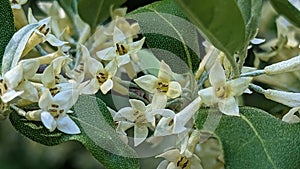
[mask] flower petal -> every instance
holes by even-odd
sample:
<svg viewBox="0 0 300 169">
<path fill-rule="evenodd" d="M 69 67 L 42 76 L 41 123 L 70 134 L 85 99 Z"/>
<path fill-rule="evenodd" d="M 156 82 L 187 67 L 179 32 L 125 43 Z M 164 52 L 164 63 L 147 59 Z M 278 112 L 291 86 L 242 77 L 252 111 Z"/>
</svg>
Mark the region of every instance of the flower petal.
<svg viewBox="0 0 300 169">
<path fill-rule="evenodd" d="M 7 82 L 8 88 L 12 88 L 13 89 L 18 86 L 21 81 L 22 81 L 23 77 L 23 68 L 22 64 L 19 64 L 4 74 L 4 81 Z"/>
<path fill-rule="evenodd" d="M 53 66 L 51 63 L 44 71 L 42 76 L 41 79 L 42 82 L 45 87 L 50 88 L 54 87 L 56 82 L 55 81 L 55 76 Z"/>
<path fill-rule="evenodd" d="M 95 94 L 100 88 L 99 84 L 95 78 L 93 79 L 85 86 L 83 88 L 81 92 L 83 93 L 81 94 L 92 95 L 90 94 Z"/>
<path fill-rule="evenodd" d="M 177 82 L 173 81 L 169 83 L 169 87 L 167 92 L 167 96 L 169 96 L 171 98 L 175 98 L 180 96 L 182 92 L 181 85 Z"/>
<path fill-rule="evenodd" d="M 160 64 L 159 73 L 158 72 L 158 77 L 169 82 L 171 80 L 173 72 L 172 71 L 170 67 L 162 60 Z"/>
<path fill-rule="evenodd" d="M 177 162 L 177 159 L 180 155 L 181 157 L 179 150 L 177 149 L 171 149 L 173 150 L 169 150 L 157 156 L 156 155 L 156 159 L 158 157 L 162 157 L 166 159 L 171 162 Z"/>
<path fill-rule="evenodd" d="M 172 125 L 173 118 L 170 118 L 162 117 L 158 123 L 154 132 L 154 136 L 165 136 L 173 134 L 173 123 Z"/>
<path fill-rule="evenodd" d="M 115 27 L 114 30 L 113 37 L 113 41 L 114 43 L 125 42 L 126 44 L 126 37 L 124 33 L 117 27 Z"/>
<path fill-rule="evenodd" d="M 190 169 L 203 169 L 202 164 L 201 166 L 201 161 L 199 157 L 197 155 L 193 154 L 193 156 L 189 159 L 191 163 Z"/>
<path fill-rule="evenodd" d="M 225 72 L 222 66 L 219 61 L 216 61 L 214 65 L 212 67 L 209 74 L 209 80 L 211 84 L 211 85 L 215 87 L 224 86 L 226 81 Z"/>
<path fill-rule="evenodd" d="M 34 87 L 32 83 L 28 81 L 25 81 L 21 83 L 18 88 L 20 88 L 18 89 L 25 91 L 19 96 L 22 97 L 24 99 L 34 102 L 38 102 L 39 98 L 38 92 L 36 88 Z"/>
<path fill-rule="evenodd" d="M 114 120 L 117 121 L 121 121 L 122 119 L 123 118 L 124 118 L 132 122 L 134 122 L 134 121 L 136 118 L 136 116 L 134 116 L 134 112 L 132 108 L 133 107 L 125 107 L 121 109 L 116 113 L 115 117 L 114 115 Z"/>
<path fill-rule="evenodd" d="M 300 122 L 300 118 L 296 115 L 294 114 L 299 111 L 300 107 L 295 107 L 291 109 L 288 113 L 283 116 L 282 121 L 290 123 L 296 123 Z"/>
<path fill-rule="evenodd" d="M 50 130 L 50 132 L 54 131 L 57 125 L 57 124 L 54 118 L 49 112 L 45 111 L 44 110 L 41 114 L 41 120 L 45 127 Z"/>
<path fill-rule="evenodd" d="M 207 105 L 212 105 L 217 103 L 218 102 L 218 98 L 216 97 L 214 93 L 214 88 L 212 87 L 208 87 L 210 88 L 206 88 L 199 91 L 198 93 L 204 104 L 205 103 Z"/>
<path fill-rule="evenodd" d="M 127 54 L 123 54 L 125 55 L 121 55 L 116 57 L 117 63 L 119 67 L 130 62 L 130 56 Z"/>
<path fill-rule="evenodd" d="M 238 105 L 234 97 L 228 97 L 228 98 L 220 100 L 218 104 L 219 110 L 223 113 L 227 115 L 236 116 L 240 116 L 239 114 L 239 110 Z"/>
<path fill-rule="evenodd" d="M 155 91 L 155 86 L 157 82 L 158 79 L 156 79 L 158 78 L 152 75 L 145 75 L 143 76 L 142 76 L 136 79 L 134 79 L 134 82 L 143 89 L 151 93 L 154 93 Z"/>
<path fill-rule="evenodd" d="M 138 52 L 142 47 L 144 43 L 145 39 L 145 38 L 144 36 L 141 40 L 127 44 L 129 45 L 129 49 L 128 54 L 133 54 Z"/>
<path fill-rule="evenodd" d="M 134 146 L 138 146 L 140 144 L 147 138 L 148 134 L 148 128 L 146 126 L 142 125 L 135 125 L 134 128 Z"/>
<path fill-rule="evenodd" d="M 146 113 L 146 107 L 144 103 L 144 102 L 141 101 L 136 99 L 131 99 L 129 100 L 131 107 L 132 105 L 133 111 L 139 111 L 144 113 L 145 111 Z"/>
<path fill-rule="evenodd" d="M 96 52 L 97 57 L 103 60 L 113 60 L 116 56 L 115 52 L 114 51 L 114 47 L 110 47 L 105 49 L 104 49 L 100 51 Z"/>
<path fill-rule="evenodd" d="M 184 131 L 186 129 L 185 124 L 193 117 L 195 113 L 199 110 L 201 102 L 201 98 L 199 97 L 197 97 L 197 98 L 182 110 L 178 113 L 175 115 L 174 120 L 174 124 L 173 133 L 180 133 Z"/>
<path fill-rule="evenodd" d="M 243 94 L 244 92 L 248 87 L 252 79 L 253 78 L 241 77 L 243 78 L 239 78 L 226 82 L 226 85 L 229 87 L 230 91 L 230 95 L 233 96 L 239 96 Z"/>
<path fill-rule="evenodd" d="M 100 86 L 100 90 L 101 90 L 103 94 L 105 94 L 113 88 L 113 80 L 109 79 L 108 79 Z"/>
<path fill-rule="evenodd" d="M 167 97 L 165 93 L 161 92 L 155 92 L 152 99 L 151 104 L 151 108 L 154 109 L 164 109 L 166 105 L 167 101 Z"/>
<path fill-rule="evenodd" d="M 67 134 L 79 134 L 80 132 L 80 130 L 76 123 L 67 115 L 63 115 L 59 117 L 57 121 L 57 129 Z"/>
<path fill-rule="evenodd" d="M 39 107 L 43 110 L 48 110 L 48 105 L 52 104 L 53 100 L 53 98 L 49 90 L 48 89 L 44 89 L 44 92 L 43 90 L 41 97 L 40 95 L 39 103 Z"/>
<path fill-rule="evenodd" d="M 91 58 L 87 58 L 87 60 L 86 64 L 88 72 L 93 76 L 97 76 L 96 75 L 99 71 L 103 69 L 103 67 L 102 63 L 93 58 L 89 57 Z"/>
<path fill-rule="evenodd" d="M 47 41 L 53 46 L 57 47 L 62 46 L 68 43 L 69 42 L 62 41 L 57 38 L 53 35 L 52 34 L 48 34 L 46 38 L 46 42 Z"/>
<path fill-rule="evenodd" d="M 2 101 L 5 103 L 7 103 L 12 100 L 18 96 L 19 96 L 25 91 L 17 91 L 13 90 L 9 90 L 1 96 Z"/>
</svg>

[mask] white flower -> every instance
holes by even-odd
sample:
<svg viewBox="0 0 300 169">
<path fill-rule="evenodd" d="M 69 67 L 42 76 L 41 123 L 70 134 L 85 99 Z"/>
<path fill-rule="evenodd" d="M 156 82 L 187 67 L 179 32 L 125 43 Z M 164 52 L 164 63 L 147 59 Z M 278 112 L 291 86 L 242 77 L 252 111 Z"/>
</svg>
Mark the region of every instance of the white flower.
<svg viewBox="0 0 300 169">
<path fill-rule="evenodd" d="M 130 55 L 133 54 L 137 53 L 142 47 L 143 44 L 145 40 L 145 38 L 142 39 L 138 41 L 134 42 L 127 43 L 126 38 L 126 37 L 122 31 L 119 28 L 115 27 L 114 29 L 113 40 L 114 46 L 112 47 L 107 48 L 96 53 L 97 55 L 100 59 L 109 61 L 114 60 L 116 61 L 118 66 L 121 66 L 126 64 L 130 62 Z"/>
<path fill-rule="evenodd" d="M 162 154 L 155 157 L 162 157 L 166 159 L 167 160 L 162 161 L 157 168 L 158 169 L 202 169 L 201 162 L 199 158 L 199 157 L 194 154 L 190 157 L 185 157 L 187 156 L 182 155 L 178 149 L 172 149 Z"/>
<path fill-rule="evenodd" d="M 108 63 L 104 68 L 102 64 L 102 63 L 91 57 L 90 56 L 88 51 L 86 47 L 82 46 L 83 47 L 82 49 L 83 55 L 86 55 L 85 60 L 86 62 L 83 64 L 87 66 L 87 73 L 89 73 L 92 77 L 92 78 L 88 84 L 82 89 L 82 93 L 85 94 L 95 94 L 99 89 L 101 90 L 103 94 L 105 94 L 110 90 L 113 88 L 113 81 L 112 79 L 115 75 L 117 70 L 117 66 L 114 60 Z"/>
<path fill-rule="evenodd" d="M 155 127 L 155 114 L 159 114 L 163 116 L 173 116 L 174 112 L 170 110 L 165 109 L 157 110 L 152 110 L 150 106 L 146 107 L 144 103 L 142 101 L 134 99 L 130 99 L 129 101 L 131 105 L 131 107 L 126 107 L 119 110 L 114 117 L 114 120 L 119 122 L 118 123 L 117 132 L 126 135 L 125 131 L 133 126 L 134 126 L 134 145 L 137 146 L 140 144 L 147 138 L 148 134 L 148 127 Z"/>
<path fill-rule="evenodd" d="M 251 78 L 240 78 L 232 80 L 226 82 L 225 72 L 220 63 L 217 61 L 213 66 L 210 71 L 209 75 L 209 79 L 212 86 L 212 87 L 207 88 L 199 91 L 198 93 L 205 104 L 210 105 L 218 104 L 218 107 L 221 112 L 227 115 L 239 116 L 239 111 L 238 104 L 235 99 L 235 96 L 239 96 L 243 94 L 243 92 L 247 89 L 249 84 L 251 80 Z"/>
<path fill-rule="evenodd" d="M 31 40 L 28 41 L 31 41 L 44 42 L 46 41 L 50 43 L 53 46 L 57 46 L 55 47 L 62 46 L 68 43 L 69 42 L 62 41 L 57 38 L 52 34 L 50 33 L 50 29 L 49 25 L 51 17 L 50 19 L 50 17 L 43 19 L 39 21 L 37 21 L 34 17 L 32 13 L 32 12 L 31 8 L 28 12 L 28 20 L 30 24 L 34 23 L 38 23 L 40 26 L 35 30 L 33 35 L 31 36 Z"/>
<path fill-rule="evenodd" d="M 167 99 L 168 97 L 173 98 L 179 97 L 181 95 L 182 91 L 181 87 L 179 83 L 175 81 L 171 81 L 173 72 L 171 70 L 169 66 L 163 61 L 161 61 L 160 66 L 159 72 L 158 73 L 158 77 L 156 77 L 152 75 L 145 75 L 139 78 L 134 80 L 141 88 L 149 92 L 154 94 L 151 105 L 153 109 L 157 108 L 158 109 L 165 108 L 166 102 L 167 104 Z"/>
<path fill-rule="evenodd" d="M 16 66 L 4 74 L 4 76 L 0 81 L 0 92 L 1 98 L 4 103 L 6 103 L 18 96 L 20 96 L 25 99 L 32 101 L 38 101 L 38 94 L 36 89 L 35 88 L 28 80 L 30 78 L 35 74 L 39 66 L 39 62 L 33 59 L 28 59 L 22 61 Z"/>
<path fill-rule="evenodd" d="M 77 134 L 81 133 L 79 128 L 73 120 L 66 114 L 70 108 L 74 105 L 77 100 L 78 96 L 78 92 L 75 90 L 69 90 L 61 92 L 57 94 L 53 97 L 48 89 L 45 89 L 42 94 L 39 101 L 39 106 L 41 109 L 41 120 L 45 127 L 51 132 L 55 130 L 56 128 L 61 131 L 67 134 Z"/>
</svg>

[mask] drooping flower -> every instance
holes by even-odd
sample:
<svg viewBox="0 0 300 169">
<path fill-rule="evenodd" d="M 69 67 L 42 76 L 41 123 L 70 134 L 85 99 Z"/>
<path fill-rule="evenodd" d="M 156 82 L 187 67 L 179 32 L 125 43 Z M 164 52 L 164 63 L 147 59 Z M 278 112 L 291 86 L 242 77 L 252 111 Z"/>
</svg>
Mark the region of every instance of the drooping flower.
<svg viewBox="0 0 300 169">
<path fill-rule="evenodd" d="M 148 134 L 148 127 L 150 128 L 154 128 L 155 126 L 155 115 L 158 114 L 163 115 L 161 116 L 167 117 L 174 116 L 174 112 L 170 110 L 166 109 L 156 110 L 151 109 L 151 106 L 145 106 L 145 105 L 142 101 L 134 99 L 130 99 L 132 100 L 129 100 L 131 107 L 126 107 L 119 110 L 114 117 L 114 120 L 119 122 L 118 123 L 117 132 L 126 135 L 125 131 L 130 128 L 134 126 L 134 145 L 137 146 L 140 144 L 147 138 Z"/>
<path fill-rule="evenodd" d="M 96 53 L 97 55 L 100 59 L 108 61 L 115 60 L 118 66 L 121 66 L 126 64 L 130 62 L 130 55 L 133 54 L 137 53 L 142 47 L 143 44 L 145 40 L 145 38 L 142 38 L 141 40 L 134 42 L 130 42 L 129 44 L 126 40 L 127 37 L 124 34 L 119 28 L 115 27 L 114 30 L 113 36 L 113 40 L 114 46 L 112 47 L 107 48 Z"/>
<path fill-rule="evenodd" d="M 158 77 L 156 77 L 152 75 L 145 75 L 139 78 L 134 80 L 141 88 L 149 92 L 154 94 L 153 97 L 152 102 L 151 104 L 153 109 L 157 108 L 158 109 L 165 108 L 166 102 L 167 104 L 167 99 L 168 97 L 173 98 L 179 97 L 180 96 L 182 92 L 181 87 L 179 83 L 175 81 L 171 81 L 173 72 L 172 72 L 170 67 L 163 61 L 161 61 L 160 66 L 159 72 L 158 73 Z"/>
<path fill-rule="evenodd" d="M 45 127 L 51 132 L 55 130 L 56 128 L 61 131 L 67 134 L 79 134 L 80 130 L 76 123 L 67 115 L 67 113 L 71 107 L 75 104 L 79 95 L 79 93 L 75 90 L 68 90 L 61 92 L 57 94 L 53 97 L 48 89 L 45 89 L 42 94 L 39 101 L 39 107 L 41 108 L 40 112 L 41 120 Z"/>
<path fill-rule="evenodd" d="M 244 77 L 228 81 L 226 81 L 225 72 L 221 65 L 219 61 L 217 61 L 212 67 L 209 74 L 209 80 L 212 86 L 213 87 L 206 88 L 198 92 L 203 102 L 208 105 L 213 105 L 217 104 L 220 111 L 225 114 L 228 115 L 239 116 L 239 110 L 237 101 L 235 99 L 236 96 L 238 96 L 242 95 L 244 91 L 248 88 L 251 78 L 244 78 Z"/>
</svg>

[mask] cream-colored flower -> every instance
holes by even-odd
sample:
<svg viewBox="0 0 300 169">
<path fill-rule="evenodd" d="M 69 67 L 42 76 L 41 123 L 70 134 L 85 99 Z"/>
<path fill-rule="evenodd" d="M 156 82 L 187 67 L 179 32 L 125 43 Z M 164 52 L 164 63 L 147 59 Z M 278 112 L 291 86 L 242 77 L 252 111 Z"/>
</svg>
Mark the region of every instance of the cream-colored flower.
<svg viewBox="0 0 300 169">
<path fill-rule="evenodd" d="M 175 81 L 171 81 L 173 73 L 168 65 L 163 61 L 161 61 L 160 66 L 159 72 L 158 73 L 158 77 L 156 77 L 152 75 L 145 75 L 139 78 L 134 80 L 141 88 L 149 92 L 154 94 L 152 100 L 151 106 L 155 109 L 155 108 L 160 109 L 165 108 L 166 102 L 167 104 L 167 99 L 168 97 L 173 98 L 179 97 L 181 95 L 182 91 L 181 87 L 179 83 Z"/>
<path fill-rule="evenodd" d="M 0 81 L 0 92 L 1 98 L 4 103 L 6 103 L 10 101 L 16 97 L 19 96 L 23 98 L 35 102 L 33 101 L 38 101 L 38 94 L 36 88 L 27 80 L 30 78 L 35 74 L 39 66 L 39 62 L 33 59 L 29 59 L 21 61 L 17 66 L 16 66 L 4 74 L 2 79 Z"/>
<path fill-rule="evenodd" d="M 146 107 L 145 105 L 142 101 L 134 99 L 130 99 L 132 100 L 129 100 L 131 107 L 126 107 L 119 110 L 114 117 L 114 120 L 119 122 L 118 123 L 117 132 L 126 135 L 125 131 L 130 128 L 134 126 L 134 145 L 137 146 L 140 144 L 147 138 L 148 134 L 148 127 L 153 128 L 155 127 L 155 115 L 158 114 L 167 117 L 174 116 L 175 113 L 172 111 L 167 109 L 155 110 L 151 109 L 151 105 Z"/>
<path fill-rule="evenodd" d="M 221 112 L 227 115 L 239 116 L 239 110 L 237 101 L 235 100 L 235 96 L 239 96 L 243 94 L 243 93 L 248 87 L 251 80 L 251 78 L 240 78 L 228 81 L 226 81 L 225 72 L 221 64 L 217 61 L 213 66 L 210 71 L 209 75 L 209 79 L 212 86 L 212 87 L 207 88 L 199 91 L 198 93 L 200 96 L 203 102 L 208 105 L 213 105 L 217 104 Z"/>
<path fill-rule="evenodd" d="M 67 113 L 71 107 L 75 104 L 79 95 L 79 93 L 75 90 L 67 90 L 59 93 L 53 97 L 48 89 L 45 89 L 42 94 L 39 101 L 39 107 L 41 108 L 40 112 L 41 120 L 45 127 L 51 132 L 55 130 L 56 128 L 61 131 L 67 134 L 79 134 L 80 130 L 76 123 L 67 115 Z"/>
<path fill-rule="evenodd" d="M 114 60 L 108 63 L 105 67 L 102 64 L 102 63 L 91 57 L 90 56 L 88 51 L 86 47 L 82 48 L 83 55 L 87 55 L 85 59 L 86 61 L 85 65 L 87 65 L 87 73 L 89 73 L 92 77 L 92 78 L 88 84 L 82 89 L 82 93 L 85 94 L 95 94 L 99 89 L 101 90 L 103 94 L 105 94 L 113 88 L 113 79 L 112 79 L 116 73 L 117 69 L 117 66 Z"/>
<path fill-rule="evenodd" d="M 180 153 L 181 152 L 177 149 L 171 149 L 155 157 L 162 157 L 166 159 L 167 160 L 162 161 L 157 168 L 158 169 L 202 169 L 201 162 L 198 156 L 194 154 L 190 157 L 187 157 Z"/>
<path fill-rule="evenodd" d="M 96 53 L 98 57 L 99 58 L 103 60 L 109 61 L 114 60 L 116 61 L 118 66 L 121 66 L 126 64 L 130 62 L 130 55 L 133 54 L 137 53 L 142 47 L 143 44 L 145 40 L 145 38 L 142 38 L 141 40 L 134 42 L 127 43 L 126 39 L 128 38 L 124 35 L 124 34 L 119 28 L 115 27 L 114 29 L 113 40 L 114 46 L 112 47 L 107 48 Z"/>
</svg>

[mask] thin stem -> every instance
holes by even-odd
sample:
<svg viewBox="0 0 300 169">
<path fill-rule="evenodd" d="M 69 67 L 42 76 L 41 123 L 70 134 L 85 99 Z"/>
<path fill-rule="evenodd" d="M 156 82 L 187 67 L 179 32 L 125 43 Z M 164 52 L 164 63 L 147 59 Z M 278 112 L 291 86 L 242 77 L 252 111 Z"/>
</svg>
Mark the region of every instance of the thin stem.
<svg viewBox="0 0 300 169">
<path fill-rule="evenodd" d="M 257 92 L 262 94 L 266 93 L 266 90 L 259 86 L 252 83 L 250 83 L 249 86 L 249 88 Z"/>
<path fill-rule="evenodd" d="M 240 75 L 240 77 L 249 77 L 258 76 L 264 74 L 265 74 L 265 70 L 254 70 L 256 71 L 247 72 Z"/>
<path fill-rule="evenodd" d="M 20 115 L 24 117 L 26 116 L 26 112 L 20 108 L 12 104 L 12 105 L 9 106 L 19 114 L 17 115 Z"/>
</svg>

